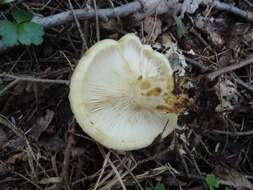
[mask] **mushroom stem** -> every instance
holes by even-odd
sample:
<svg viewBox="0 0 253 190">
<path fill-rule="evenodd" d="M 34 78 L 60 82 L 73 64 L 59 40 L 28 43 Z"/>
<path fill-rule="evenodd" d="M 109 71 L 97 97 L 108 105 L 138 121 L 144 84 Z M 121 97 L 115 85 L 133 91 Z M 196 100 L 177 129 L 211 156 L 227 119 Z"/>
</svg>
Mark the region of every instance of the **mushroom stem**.
<svg viewBox="0 0 253 190">
<path fill-rule="evenodd" d="M 140 79 L 136 82 L 134 91 L 133 104 L 136 109 L 138 108 L 142 108 L 152 110 L 156 110 L 164 112 L 174 113 L 178 113 L 182 112 L 185 107 L 186 107 L 188 99 L 186 95 L 177 95 L 173 94 L 174 84 L 172 77 L 148 77 L 150 78 Z"/>
</svg>

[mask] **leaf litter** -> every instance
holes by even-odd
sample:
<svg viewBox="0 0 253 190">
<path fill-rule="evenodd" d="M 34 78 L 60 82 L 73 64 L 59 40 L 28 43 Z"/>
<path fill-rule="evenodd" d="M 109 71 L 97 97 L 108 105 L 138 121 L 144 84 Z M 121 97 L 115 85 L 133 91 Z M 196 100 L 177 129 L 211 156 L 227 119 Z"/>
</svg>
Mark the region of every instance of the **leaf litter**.
<svg viewBox="0 0 253 190">
<path fill-rule="evenodd" d="M 206 74 L 246 59 L 252 50 L 252 27 L 249 22 L 220 10 L 216 10 L 204 1 L 184 0 L 180 6 L 178 1 L 160 1 L 141 1 L 144 10 L 140 11 L 125 18 L 99 18 L 100 23 L 99 28 L 90 20 L 80 22 L 89 47 L 96 42 L 96 30 L 100 30 L 100 39 L 111 38 L 117 39 L 125 33 L 134 32 L 158 51 L 163 53 L 172 63 L 173 69 L 178 76 L 191 78 L 191 86 L 190 95 L 196 99 L 195 108 L 180 116 L 178 127 L 172 135 L 162 141 L 158 141 L 146 149 L 125 153 L 105 149 L 97 144 L 77 127 L 75 132 L 69 131 L 69 123 L 72 119 L 67 97 L 69 88 L 54 84 L 37 84 L 47 88 L 38 88 L 36 92 L 30 89 L 25 85 L 22 91 L 15 90 L 19 84 L 16 85 L 1 96 L 0 100 L 1 110 L 13 125 L 5 125 L 0 131 L 0 175 L 1 187 L 17 189 L 50 188 L 54 189 L 59 185 L 66 189 L 94 189 L 95 185 L 99 190 L 108 187 L 120 190 L 119 175 L 127 189 L 147 189 L 152 187 L 162 189 L 201 189 L 206 188 L 206 174 L 215 175 L 221 184 L 240 189 L 245 188 L 252 189 L 252 174 L 253 170 L 252 157 L 252 135 L 236 135 L 237 132 L 251 131 L 253 126 L 252 113 L 252 92 L 244 86 L 252 85 L 252 65 L 219 75 L 213 82 L 205 78 Z M 70 79 L 71 69 L 80 58 L 81 41 L 74 22 L 47 30 L 45 43 L 38 47 L 31 46 L 14 48 L 0 58 L 0 72 L 10 72 L 19 76 L 27 75 L 42 78 Z M 21 2 L 34 13 L 38 12 L 43 15 L 52 15 L 56 12 L 64 12 L 69 6 L 67 2 L 50 1 L 45 5 L 37 1 Z M 26 24 L 19 28 L 19 39 L 25 44 L 40 44 L 44 33 L 33 24 Z M 15 44 L 15 29 L 8 23 L 9 32 L 0 30 L 1 40 L 6 40 L 10 45 Z M 124 1 L 116 1 L 97 1 L 98 8 L 116 7 L 122 5 Z M 251 10 L 246 1 L 225 1 L 240 8 Z M 87 5 L 80 1 L 73 3 L 75 10 L 85 5 L 92 9 L 92 2 Z M 71 150 L 66 150 L 70 134 L 75 141 Z M 66 152 L 70 152 L 67 170 L 63 170 L 65 157 Z M 62 183 L 61 170 L 67 172 L 66 183 Z M 28 15 L 15 21 L 21 23 L 26 22 L 30 16 Z M 1 77 L 1 85 L 7 85 L 11 81 Z M 23 9 L 20 4 L 12 4 L 16 8 Z M 217 128 L 224 133 L 213 133 Z M 40 35 L 35 38 L 33 34 L 38 31 Z M 219 165 L 226 166 L 217 170 Z M 131 26 L 130 20 L 136 22 Z M 181 19 L 176 22 L 177 15 Z M 232 136 L 227 132 L 234 132 Z"/>
</svg>

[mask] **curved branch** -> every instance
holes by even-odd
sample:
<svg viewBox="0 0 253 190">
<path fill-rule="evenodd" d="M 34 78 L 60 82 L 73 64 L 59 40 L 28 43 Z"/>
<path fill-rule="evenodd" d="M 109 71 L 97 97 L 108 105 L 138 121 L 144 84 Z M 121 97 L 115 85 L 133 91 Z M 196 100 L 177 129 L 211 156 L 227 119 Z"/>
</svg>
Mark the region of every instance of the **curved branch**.
<svg viewBox="0 0 253 190">
<path fill-rule="evenodd" d="M 115 8 L 98 9 L 97 14 L 100 19 L 105 20 L 112 17 L 122 17 L 127 16 L 130 14 L 135 13 L 141 10 L 141 9 L 146 10 L 156 10 L 156 14 L 162 14 L 169 11 L 170 8 L 177 8 L 181 9 L 181 3 L 175 4 L 171 3 L 174 1 L 164 0 L 146 0 L 143 2 L 147 1 L 146 7 L 141 4 L 141 0 L 137 0 Z M 50 28 L 70 22 L 74 21 L 73 10 L 76 17 L 81 20 L 86 20 L 90 19 L 95 18 L 96 14 L 95 10 L 90 8 L 81 9 L 71 10 L 60 13 L 53 15 L 44 17 L 40 17 L 36 16 L 32 19 L 32 21 L 42 25 L 46 28 Z M 253 13 L 242 10 L 230 4 L 222 3 L 217 0 L 204 0 L 200 3 L 203 5 L 210 5 L 214 6 L 218 10 L 227 11 L 244 18 L 252 22 L 253 20 Z M 0 52 L 8 49 L 8 47 L 0 42 Z M 151 7 L 158 4 L 160 7 Z M 164 6 L 160 6 L 162 2 Z"/>
<path fill-rule="evenodd" d="M 121 17 L 126 16 L 132 13 L 134 13 L 138 11 L 142 8 L 140 2 L 136 1 L 114 8 L 98 9 L 97 11 L 98 17 L 104 20 L 108 18 L 115 17 Z M 49 16 L 45 17 L 41 17 L 35 16 L 32 20 L 32 21 L 42 25 L 45 28 L 50 28 L 64 24 L 74 21 L 74 18 L 71 10 Z M 78 9 L 74 10 L 75 12 L 76 17 L 81 20 L 86 20 L 90 19 L 95 18 L 96 13 L 94 9 L 90 9 L 87 8 L 83 9 Z M 10 47 L 4 45 L 0 40 L 0 52 L 6 50 Z"/>
</svg>

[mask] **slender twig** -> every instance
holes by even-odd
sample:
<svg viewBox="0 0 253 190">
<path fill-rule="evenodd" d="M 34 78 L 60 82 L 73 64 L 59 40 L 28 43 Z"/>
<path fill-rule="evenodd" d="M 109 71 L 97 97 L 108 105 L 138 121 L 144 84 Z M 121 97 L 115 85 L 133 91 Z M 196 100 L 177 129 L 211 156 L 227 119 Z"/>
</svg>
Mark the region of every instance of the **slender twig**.
<svg viewBox="0 0 253 190">
<path fill-rule="evenodd" d="M 252 3 L 248 0 L 244 0 L 249 6 L 253 8 L 253 3 Z"/>
<path fill-rule="evenodd" d="M 220 75 L 221 75 L 228 72 L 235 70 L 248 65 L 253 63 L 253 58 L 251 58 L 244 60 L 237 64 L 230 65 L 221 69 L 208 74 L 207 77 L 209 80 L 213 80 Z"/>
<path fill-rule="evenodd" d="M 47 79 L 35 78 L 31 76 L 20 76 L 4 73 L 0 73 L 0 78 L 7 78 L 15 80 L 24 81 L 34 82 L 45 83 L 62 84 L 69 85 L 69 81 L 68 80 L 64 80 L 56 79 L 58 80 L 51 79 Z"/>
<path fill-rule="evenodd" d="M 104 160 L 103 167 L 102 165 L 101 171 L 95 185 L 94 190 L 96 190 L 98 188 L 99 184 L 100 181 L 104 173 L 105 169 L 107 166 L 107 165 L 111 152 L 109 151 L 106 156 Z"/>
<path fill-rule="evenodd" d="M 88 49 L 87 44 L 83 31 L 82 31 L 80 23 L 75 13 L 73 6 L 71 2 L 71 0 L 68 0 L 69 5 L 74 18 L 76 24 L 79 32 L 80 34 L 80 36 L 82 40 L 82 48 L 81 52 L 83 53 L 85 49 L 86 51 L 87 47 Z"/>
<path fill-rule="evenodd" d="M 247 131 L 238 131 L 234 132 L 226 131 L 217 130 L 214 130 L 210 131 L 210 132 L 223 135 L 236 136 L 246 136 L 253 135 L 253 130 Z"/>
<path fill-rule="evenodd" d="M 118 17 L 126 16 L 132 13 L 139 11 L 141 7 L 140 3 L 135 1 L 135 2 L 130 3 L 114 8 L 98 9 L 97 12 L 98 17 L 104 20 L 107 18 L 116 17 L 120 16 Z M 72 22 L 74 19 L 72 12 L 73 11 L 67 11 L 53 15 L 45 17 L 34 17 L 32 21 L 42 25 L 46 28 L 49 28 L 70 22 Z M 89 8 L 85 8 L 83 9 L 75 9 L 74 12 L 77 18 L 81 20 L 86 20 L 90 19 L 95 18 L 96 14 L 96 10 Z"/>
<path fill-rule="evenodd" d="M 70 189 L 69 176 L 69 166 L 71 154 L 71 150 L 75 143 L 75 139 L 74 135 L 75 131 L 75 126 L 74 119 L 68 124 L 70 125 L 69 134 L 69 135 L 66 147 L 64 153 L 64 158 L 62 168 L 61 176 L 63 181 L 60 183 L 58 185 L 56 189 L 61 189 L 62 185 L 66 186 L 65 187 L 65 189 Z"/>
<path fill-rule="evenodd" d="M 224 3 L 217 0 L 213 1 L 211 1 L 212 6 L 213 6 L 218 10 L 226 11 L 234 14 L 239 16 L 252 22 L 253 22 L 253 13 L 251 12 L 242 10 L 236 7 L 231 4 Z"/>
<path fill-rule="evenodd" d="M 109 164 L 110 164 L 118 179 L 121 185 L 123 190 L 127 190 L 127 189 L 123 181 L 123 175 L 122 177 L 112 161 L 109 159 L 108 162 L 109 160 Z"/>
<path fill-rule="evenodd" d="M 185 57 L 186 61 L 187 62 L 194 66 L 195 66 L 201 69 L 202 72 L 204 72 L 208 71 L 208 67 L 202 64 L 198 61 L 195 60 L 188 57 Z"/>
<path fill-rule="evenodd" d="M 237 83 L 244 87 L 248 90 L 253 91 L 253 86 L 245 82 L 239 78 L 236 74 L 232 74 L 234 78 L 234 79 L 236 82 Z"/>
<path fill-rule="evenodd" d="M 100 34 L 99 21 L 98 12 L 96 2 L 96 0 L 93 0 L 93 3 L 95 11 L 95 16 L 96 20 L 95 18 L 96 22 L 96 33 L 97 41 L 100 41 Z"/>
<path fill-rule="evenodd" d="M 15 80 L 11 82 L 6 86 L 2 89 L 0 91 L 0 96 L 4 94 L 5 92 L 11 88 L 20 81 L 18 80 L 20 79 L 15 79 Z"/>
</svg>

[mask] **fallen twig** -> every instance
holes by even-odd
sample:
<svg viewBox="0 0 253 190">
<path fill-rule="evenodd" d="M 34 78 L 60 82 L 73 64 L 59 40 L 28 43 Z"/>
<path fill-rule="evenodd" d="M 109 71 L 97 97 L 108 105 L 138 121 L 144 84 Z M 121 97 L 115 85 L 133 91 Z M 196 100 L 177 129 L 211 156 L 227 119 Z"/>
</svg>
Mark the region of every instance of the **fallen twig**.
<svg viewBox="0 0 253 190">
<path fill-rule="evenodd" d="M 195 60 L 188 57 L 185 57 L 186 61 L 187 62 L 194 66 L 195 66 L 201 69 L 202 72 L 204 72 L 208 71 L 208 67 L 202 64 L 198 61 Z"/>
<path fill-rule="evenodd" d="M 100 34 L 99 21 L 98 12 L 96 2 L 96 0 L 93 0 L 93 5 L 95 10 L 95 14 L 96 26 L 96 33 L 97 41 L 100 41 Z"/>
<path fill-rule="evenodd" d="M 65 189 L 70 189 L 69 178 L 69 166 L 71 154 L 71 150 L 75 143 L 75 139 L 74 135 L 75 131 L 75 127 L 74 118 L 70 123 L 69 135 L 66 147 L 64 153 L 64 157 L 62 169 L 61 176 L 63 181 L 61 182 L 63 183 L 59 183 L 56 189 L 61 189 L 63 184 L 65 187 Z"/>
<path fill-rule="evenodd" d="M 253 91 L 253 86 L 247 83 L 242 80 L 235 74 L 233 74 L 233 75 L 235 82 L 246 88 L 248 90 Z"/>
<path fill-rule="evenodd" d="M 56 14 L 45 17 L 40 17 L 36 16 L 31 20 L 34 22 L 40 24 L 44 27 L 46 28 L 50 28 L 71 22 L 75 20 L 73 14 L 75 15 L 77 19 L 83 20 L 87 20 L 93 18 L 95 18 L 96 14 L 96 10 L 89 8 L 85 8 L 83 9 L 79 9 L 71 10 Z M 135 1 L 136 2 L 129 3 L 115 8 L 99 9 L 98 8 L 97 13 L 98 17 L 104 20 L 111 17 L 119 17 L 126 16 L 132 13 L 136 12 L 141 9 L 141 6 L 139 2 Z M 8 46 L 6 46 L 2 43 L 0 41 L 0 52 L 8 49 Z"/>
<path fill-rule="evenodd" d="M 223 10 L 234 14 L 239 16 L 252 22 L 253 22 L 253 13 L 249 11 L 245 11 L 240 9 L 236 7 L 231 4 L 224 3 L 217 0 L 213 1 L 210 2 L 212 2 L 211 5 L 213 6 L 218 10 Z"/>
<path fill-rule="evenodd" d="M 58 80 L 51 79 L 47 79 L 35 78 L 31 76 L 20 76 L 4 73 L 0 73 L 0 78 L 7 78 L 20 81 L 25 81 L 34 82 L 45 83 L 62 84 L 69 85 L 69 81 L 68 80 L 64 80 L 56 79 Z"/>
<path fill-rule="evenodd" d="M 217 134 L 227 135 L 232 136 L 244 136 L 253 135 L 253 130 L 249 131 L 239 131 L 233 132 L 227 131 L 215 130 L 210 131 Z"/>
<path fill-rule="evenodd" d="M 226 73 L 240 68 L 248 65 L 253 63 L 253 58 L 251 58 L 244 60 L 237 64 L 230 65 L 221 69 L 208 74 L 207 77 L 209 80 L 213 80 L 220 75 Z"/>
<path fill-rule="evenodd" d="M 82 51 L 80 52 L 84 52 L 85 49 L 86 51 L 88 47 L 87 44 L 83 31 L 82 31 L 80 23 L 76 15 L 75 14 L 73 6 L 70 0 L 68 0 L 69 5 L 74 18 L 76 24 L 79 32 L 80 34 L 80 36 L 82 40 Z"/>
<path fill-rule="evenodd" d="M 71 10 L 60 13 L 53 15 L 42 17 L 35 16 L 32 21 L 41 25 L 46 28 L 50 28 L 71 22 L 76 19 L 81 20 L 86 20 L 91 19 L 97 17 L 103 20 L 113 17 L 121 17 L 126 16 L 130 14 L 135 13 L 141 10 L 149 10 L 154 9 L 157 15 L 166 13 L 173 7 L 180 8 L 182 4 L 178 3 L 176 7 L 175 4 L 162 0 L 155 0 L 149 1 L 148 5 L 152 6 L 162 4 L 159 2 L 163 2 L 168 6 L 152 7 L 144 7 L 138 0 L 118 7 L 113 8 L 99 9 L 95 10 L 90 8 L 80 9 Z M 219 10 L 224 10 L 230 12 L 246 19 L 253 22 L 253 13 L 251 12 L 242 10 L 230 4 L 223 3 L 216 0 L 206 0 L 200 3 L 206 5 L 211 5 Z M 9 47 L 0 42 L 0 52 L 8 49 Z M 75 15 L 75 19 L 73 15 Z"/>
<path fill-rule="evenodd" d="M 4 93 L 15 85 L 19 82 L 19 79 L 16 79 L 11 82 L 6 86 L 2 89 L 0 91 L 0 96 L 4 94 Z"/>
</svg>

